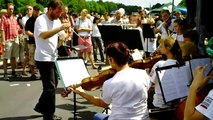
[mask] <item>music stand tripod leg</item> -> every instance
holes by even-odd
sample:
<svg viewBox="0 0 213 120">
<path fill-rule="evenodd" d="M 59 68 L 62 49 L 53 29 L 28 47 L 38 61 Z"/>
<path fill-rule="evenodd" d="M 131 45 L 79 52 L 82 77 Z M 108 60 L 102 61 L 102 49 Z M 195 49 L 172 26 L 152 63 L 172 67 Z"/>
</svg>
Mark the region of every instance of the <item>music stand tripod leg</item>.
<svg viewBox="0 0 213 120">
<path fill-rule="evenodd" d="M 74 120 L 77 120 L 76 111 L 77 113 L 76 100 L 76 93 L 73 93 L 74 105 Z"/>
</svg>

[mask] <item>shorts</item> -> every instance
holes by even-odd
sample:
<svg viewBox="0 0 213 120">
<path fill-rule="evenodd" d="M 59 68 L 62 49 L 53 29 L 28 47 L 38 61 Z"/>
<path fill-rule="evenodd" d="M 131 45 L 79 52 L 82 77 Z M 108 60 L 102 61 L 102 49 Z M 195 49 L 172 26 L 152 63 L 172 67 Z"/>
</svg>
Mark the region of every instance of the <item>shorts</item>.
<svg viewBox="0 0 213 120">
<path fill-rule="evenodd" d="M 91 37 L 78 37 L 78 45 L 82 45 L 87 47 L 86 51 L 90 53 L 94 52 L 93 51 L 93 49 Z M 82 51 L 81 50 L 81 52 L 82 52 Z"/>
<path fill-rule="evenodd" d="M 29 64 L 33 66 L 35 66 L 36 65 L 34 57 L 36 47 L 35 44 L 28 44 L 29 56 Z"/>
<path fill-rule="evenodd" d="M 9 59 L 14 57 L 17 58 L 19 57 L 19 42 L 18 37 L 14 40 L 6 40 L 4 51 L 4 52 L 2 56 L 3 59 Z"/>
<path fill-rule="evenodd" d="M 29 51 L 28 42 L 27 38 L 24 38 L 24 46 L 25 52 L 25 56 L 29 56 Z"/>
</svg>

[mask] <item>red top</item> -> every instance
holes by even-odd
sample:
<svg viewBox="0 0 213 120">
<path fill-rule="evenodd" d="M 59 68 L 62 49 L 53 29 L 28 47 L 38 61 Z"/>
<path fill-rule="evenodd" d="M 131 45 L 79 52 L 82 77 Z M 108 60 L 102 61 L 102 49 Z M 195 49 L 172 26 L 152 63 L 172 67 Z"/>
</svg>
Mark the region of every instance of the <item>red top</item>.
<svg viewBox="0 0 213 120">
<path fill-rule="evenodd" d="M 14 15 L 13 17 L 13 15 L 9 17 L 8 15 L 3 15 L 0 23 L 0 30 L 4 30 L 5 34 L 5 40 L 14 40 L 18 37 L 18 33 L 21 29 L 19 25 L 18 24 L 17 20 L 16 19 Z"/>
</svg>

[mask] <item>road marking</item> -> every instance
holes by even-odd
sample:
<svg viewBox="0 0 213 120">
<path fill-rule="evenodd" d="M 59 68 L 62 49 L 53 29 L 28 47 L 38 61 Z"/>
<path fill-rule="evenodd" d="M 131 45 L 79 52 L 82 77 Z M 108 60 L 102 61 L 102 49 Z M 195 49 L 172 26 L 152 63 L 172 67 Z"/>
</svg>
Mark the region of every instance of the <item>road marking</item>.
<svg viewBox="0 0 213 120">
<path fill-rule="evenodd" d="M 13 86 L 18 86 L 20 84 L 10 84 L 11 88 Z"/>
</svg>

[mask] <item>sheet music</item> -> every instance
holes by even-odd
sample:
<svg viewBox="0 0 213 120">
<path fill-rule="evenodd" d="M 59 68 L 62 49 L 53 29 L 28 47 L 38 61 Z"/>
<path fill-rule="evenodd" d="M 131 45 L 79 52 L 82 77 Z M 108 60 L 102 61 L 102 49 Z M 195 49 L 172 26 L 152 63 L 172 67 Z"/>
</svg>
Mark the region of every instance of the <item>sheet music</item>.
<svg viewBox="0 0 213 120">
<path fill-rule="evenodd" d="M 187 62 L 185 66 L 178 67 L 174 67 L 170 69 L 162 70 L 157 70 L 157 72 L 159 79 L 159 84 L 160 84 L 164 99 L 165 103 L 166 103 L 179 98 L 182 98 L 188 95 L 188 85 L 191 78 L 190 70 L 188 65 L 190 65 Z"/>
<path fill-rule="evenodd" d="M 190 68 L 191 66 L 192 75 L 194 75 L 194 71 L 197 66 L 199 65 L 203 66 L 207 64 L 207 67 L 205 72 L 204 75 L 207 76 L 210 72 L 212 68 L 211 58 L 198 58 L 190 60 Z M 209 83 L 213 83 L 213 79 L 212 78 L 209 82 Z"/>
<path fill-rule="evenodd" d="M 82 79 L 87 78 L 85 77 L 90 77 L 90 76 L 86 67 L 84 63 L 83 59 L 77 58 L 79 59 L 70 59 L 58 60 L 54 63 L 56 63 L 57 71 L 58 69 L 60 79 L 63 81 L 64 85 L 64 87 L 67 87 L 71 85 L 81 83 Z"/>
<path fill-rule="evenodd" d="M 131 54 L 132 57 L 134 61 L 137 60 L 141 60 L 143 57 L 145 53 L 145 52 L 141 50 L 142 51 L 136 50 L 135 51 L 135 52 Z"/>
</svg>

